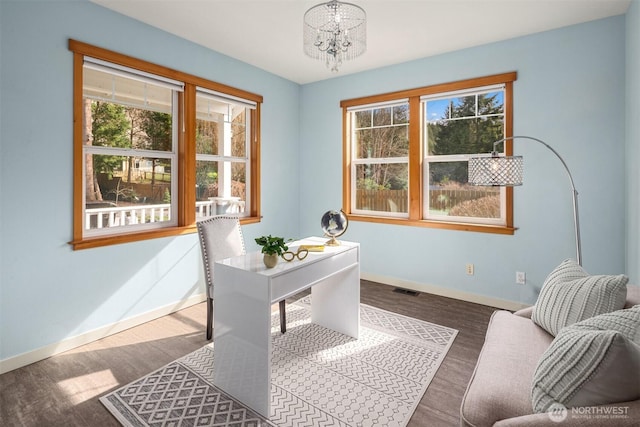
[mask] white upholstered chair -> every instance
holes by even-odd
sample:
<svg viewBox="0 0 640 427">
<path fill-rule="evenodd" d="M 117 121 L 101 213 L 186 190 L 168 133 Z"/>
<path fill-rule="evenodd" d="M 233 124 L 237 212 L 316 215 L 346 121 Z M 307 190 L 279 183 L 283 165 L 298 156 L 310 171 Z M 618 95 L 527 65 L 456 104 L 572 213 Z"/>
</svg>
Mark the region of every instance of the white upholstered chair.
<svg viewBox="0 0 640 427">
<path fill-rule="evenodd" d="M 213 316 L 213 297 L 214 275 L 214 264 L 216 260 L 237 256 L 245 253 L 245 246 L 239 219 L 237 216 L 214 216 L 214 217 L 198 222 L 197 226 L 203 262 L 206 285 L 207 305 L 207 315 L 206 336 L 208 341 L 212 338 Z M 284 333 L 286 323 L 284 301 L 280 301 L 280 308 L 281 331 Z"/>
</svg>

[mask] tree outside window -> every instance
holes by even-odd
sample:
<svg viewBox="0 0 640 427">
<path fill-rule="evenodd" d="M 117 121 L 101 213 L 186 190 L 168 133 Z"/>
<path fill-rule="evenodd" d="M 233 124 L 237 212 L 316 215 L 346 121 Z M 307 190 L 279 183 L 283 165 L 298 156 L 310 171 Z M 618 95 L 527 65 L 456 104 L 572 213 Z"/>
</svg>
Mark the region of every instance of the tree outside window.
<svg viewBox="0 0 640 427">
<path fill-rule="evenodd" d="M 477 89 L 463 95 L 445 94 L 424 99 L 424 105 L 426 129 L 427 153 L 425 160 L 427 182 L 425 186 L 428 194 L 426 198 L 425 219 L 451 220 L 486 223 L 503 222 L 504 192 L 498 188 L 476 187 L 468 184 L 468 159 L 473 155 L 492 152 L 494 142 L 504 137 L 504 89 L 499 88 Z"/>
<path fill-rule="evenodd" d="M 357 110 L 350 113 L 354 124 L 352 137 L 353 141 L 354 158 L 352 166 L 356 189 L 353 201 L 356 210 L 363 211 L 406 213 L 408 204 L 408 129 L 409 125 L 408 104 L 404 103 L 397 105 Z"/>
</svg>

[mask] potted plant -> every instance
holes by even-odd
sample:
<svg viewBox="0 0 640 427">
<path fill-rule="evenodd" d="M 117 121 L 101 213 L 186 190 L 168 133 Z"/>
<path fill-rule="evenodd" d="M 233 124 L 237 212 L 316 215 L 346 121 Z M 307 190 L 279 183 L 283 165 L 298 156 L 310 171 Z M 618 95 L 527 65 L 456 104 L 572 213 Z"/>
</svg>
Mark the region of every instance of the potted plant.
<svg viewBox="0 0 640 427">
<path fill-rule="evenodd" d="M 274 268 L 278 261 L 278 257 L 288 250 L 288 248 L 283 237 L 274 237 L 269 235 L 267 236 L 262 236 L 255 239 L 255 242 L 262 247 L 261 251 L 264 255 L 263 260 L 267 268 Z"/>
</svg>

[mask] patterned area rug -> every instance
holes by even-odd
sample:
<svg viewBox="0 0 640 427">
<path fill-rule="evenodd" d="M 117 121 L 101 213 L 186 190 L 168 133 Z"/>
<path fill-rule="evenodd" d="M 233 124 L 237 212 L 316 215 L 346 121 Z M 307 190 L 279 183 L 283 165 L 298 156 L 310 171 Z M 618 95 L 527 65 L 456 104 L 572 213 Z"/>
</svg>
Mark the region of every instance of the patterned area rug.
<svg viewBox="0 0 640 427">
<path fill-rule="evenodd" d="M 100 398 L 105 407 L 125 426 L 219 426 L 223 427 L 288 426 L 406 426 L 457 334 L 456 330 L 403 316 L 362 304 L 360 336 L 357 340 L 310 323 L 309 296 L 287 307 L 287 334 L 280 334 L 278 312 L 272 318 L 272 359 L 271 414 L 268 421 L 230 397 L 212 384 L 214 346 L 210 344 L 146 376 Z"/>
</svg>

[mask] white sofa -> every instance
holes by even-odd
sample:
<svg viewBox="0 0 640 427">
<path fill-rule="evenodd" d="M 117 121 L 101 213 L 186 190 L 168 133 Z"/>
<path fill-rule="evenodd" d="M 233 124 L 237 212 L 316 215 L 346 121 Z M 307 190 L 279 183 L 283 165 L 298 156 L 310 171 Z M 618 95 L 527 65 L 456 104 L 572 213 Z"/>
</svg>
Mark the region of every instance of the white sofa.
<svg viewBox="0 0 640 427">
<path fill-rule="evenodd" d="M 534 413 L 531 394 L 534 375 L 538 361 L 555 338 L 531 320 L 533 306 L 515 313 L 507 311 L 495 311 L 491 318 L 482 350 L 464 396 L 460 411 L 460 425 L 480 427 L 489 426 L 554 426 L 558 427 L 573 426 L 593 427 L 612 426 L 640 426 L 640 400 L 629 401 L 595 407 L 583 407 L 567 410 L 562 421 L 554 419 L 547 413 Z M 627 290 L 627 297 L 625 309 L 640 304 L 640 287 L 628 285 Z M 640 388 L 640 372 L 629 372 L 629 376 L 636 376 Z"/>
</svg>

